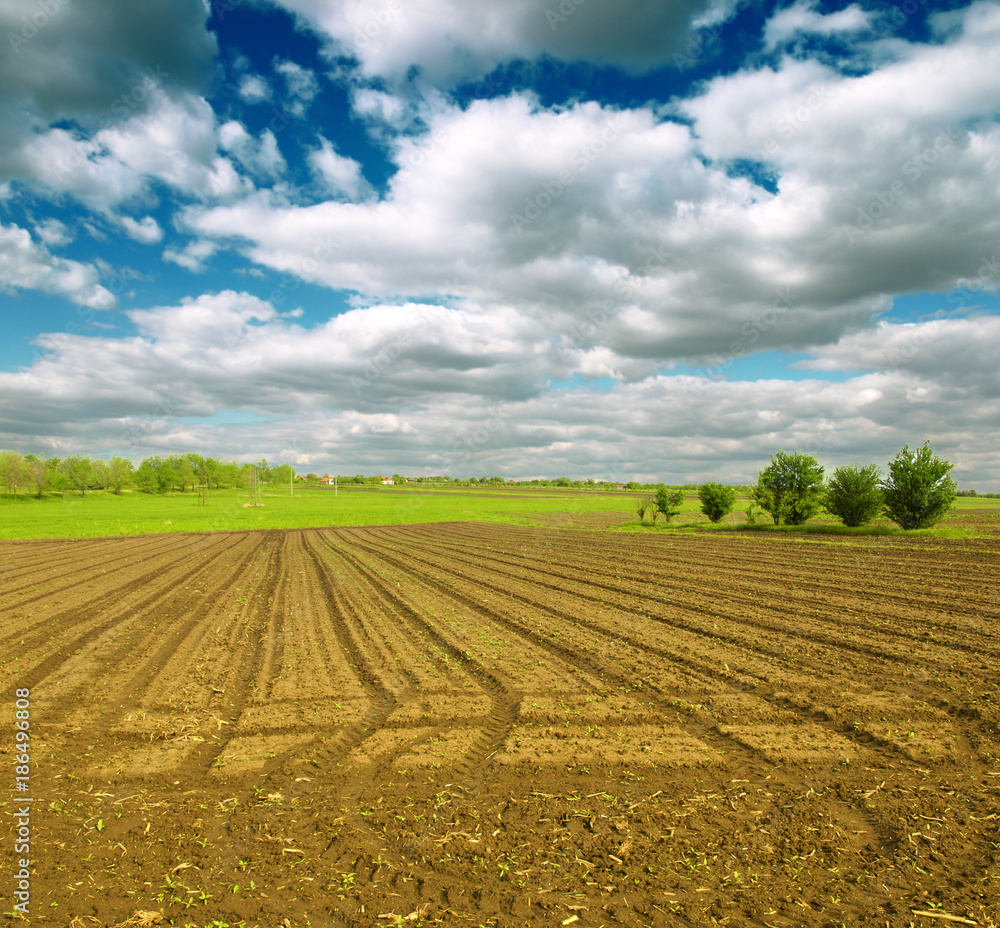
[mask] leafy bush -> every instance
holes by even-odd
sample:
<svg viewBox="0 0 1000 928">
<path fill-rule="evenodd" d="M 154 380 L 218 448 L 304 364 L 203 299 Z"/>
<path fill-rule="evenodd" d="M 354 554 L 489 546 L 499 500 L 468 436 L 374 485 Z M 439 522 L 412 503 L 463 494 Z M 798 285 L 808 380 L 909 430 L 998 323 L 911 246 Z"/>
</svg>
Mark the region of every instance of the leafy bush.
<svg viewBox="0 0 1000 928">
<path fill-rule="evenodd" d="M 947 512 L 955 498 L 957 486 L 949 475 L 954 465 L 934 455 L 933 451 L 926 442 L 920 450 L 912 451 L 906 445 L 888 465 L 889 475 L 882 485 L 885 513 L 905 530 L 931 527 L 941 520 Z"/>
<path fill-rule="evenodd" d="M 666 486 L 660 486 L 655 493 L 654 500 L 655 507 L 653 517 L 655 522 L 656 514 L 662 514 L 667 522 L 679 513 L 684 502 L 684 494 L 683 490 L 670 491 Z"/>
<path fill-rule="evenodd" d="M 758 475 L 757 484 L 751 488 L 751 497 L 761 508 L 770 513 L 775 524 L 800 525 L 820 511 L 822 501 L 824 469 L 813 456 L 805 453 L 787 453 L 780 450 L 770 458 L 771 464 Z"/>
<path fill-rule="evenodd" d="M 841 520 L 844 525 L 851 527 L 858 527 L 868 524 L 883 511 L 884 505 L 880 468 L 875 464 L 866 465 L 852 464 L 839 467 L 834 471 L 826 491 L 824 506 L 827 511 Z"/>
<path fill-rule="evenodd" d="M 707 516 L 712 523 L 718 523 L 733 510 L 736 499 L 736 491 L 732 487 L 717 483 L 705 483 L 699 487 L 698 492 L 702 512 Z"/>
</svg>

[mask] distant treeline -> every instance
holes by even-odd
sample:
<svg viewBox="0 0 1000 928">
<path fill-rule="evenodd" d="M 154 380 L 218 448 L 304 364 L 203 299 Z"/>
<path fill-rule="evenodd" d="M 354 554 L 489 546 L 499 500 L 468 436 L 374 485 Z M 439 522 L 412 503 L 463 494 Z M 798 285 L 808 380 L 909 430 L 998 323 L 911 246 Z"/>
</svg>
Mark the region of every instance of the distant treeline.
<svg viewBox="0 0 1000 928">
<path fill-rule="evenodd" d="M 211 489 L 249 488 L 254 480 L 254 470 L 258 484 L 288 485 L 293 472 L 289 464 L 271 465 L 265 459 L 253 463 L 227 462 L 196 454 L 157 456 L 145 458 L 137 466 L 125 457 L 113 457 L 107 460 L 76 454 L 61 458 L 19 453 L 15 451 L 0 451 L 0 484 L 16 498 L 20 491 L 42 498 L 46 492 L 65 493 L 70 490 L 84 494 L 89 490 L 107 490 L 120 495 L 124 489 L 135 489 L 150 494 L 183 491 L 200 487 Z"/>
<path fill-rule="evenodd" d="M 221 460 L 197 454 L 146 457 L 137 465 L 125 457 L 112 457 L 107 460 L 76 454 L 60 458 L 0 450 L 0 483 L 6 492 L 16 497 L 20 492 L 41 498 L 46 492 L 66 494 L 67 490 L 84 494 L 89 490 L 106 490 L 120 495 L 127 488 L 150 494 L 180 492 L 201 488 L 209 490 L 240 488 L 250 489 L 255 477 L 259 485 L 288 486 L 293 477 L 296 483 L 317 486 L 334 478 L 326 474 L 295 474 L 289 464 L 271 464 L 264 458 L 252 463 Z M 396 485 L 407 484 L 428 487 L 563 488 L 570 489 L 648 491 L 663 487 L 662 482 L 645 483 L 557 477 L 515 481 L 498 475 L 460 478 L 445 476 L 406 477 L 398 473 L 389 477 L 382 475 L 336 475 L 339 486 L 380 486 L 390 478 Z M 961 490 L 956 494 L 963 497 L 1000 498 L 999 493 L 978 493 L 974 490 Z M 698 492 L 699 484 L 670 485 L 691 495 Z M 750 487 L 735 486 L 742 496 L 748 494 Z"/>
<path fill-rule="evenodd" d="M 417 477 L 406 477 L 395 473 L 392 477 L 355 475 L 351 476 L 338 476 L 338 485 L 379 485 L 384 479 L 392 479 L 394 484 L 402 483 L 425 486 L 480 487 L 495 487 L 599 489 L 605 490 L 622 489 L 636 491 L 654 489 L 662 485 L 658 482 L 643 484 L 633 481 L 629 482 L 586 479 L 573 479 L 569 477 L 545 478 L 537 478 L 529 480 L 514 480 L 497 475 L 491 476 L 456 478 L 440 475 Z M 687 484 L 679 488 L 692 492 L 697 492 L 698 484 Z M 322 479 L 313 474 L 307 474 L 304 479 L 310 481 Z"/>
<path fill-rule="evenodd" d="M 250 463 L 226 461 L 193 453 L 146 457 L 137 464 L 121 456 L 102 459 L 75 454 L 64 457 L 25 454 L 15 451 L 0 451 L 0 486 L 15 498 L 20 494 L 41 497 L 48 493 L 86 492 L 90 490 L 105 490 L 119 495 L 125 490 L 136 490 L 150 494 L 180 492 L 201 488 L 209 490 L 250 488 L 255 478 L 260 485 L 285 486 L 294 478 L 295 483 L 318 486 L 334 479 L 329 474 L 295 474 L 289 464 L 273 464 L 263 459 Z M 498 475 L 460 478 L 445 476 L 406 477 L 396 472 L 391 478 L 384 475 L 336 475 L 339 486 L 379 486 L 391 479 L 395 485 L 408 484 L 429 487 L 518 487 L 640 491 L 654 489 L 661 484 L 564 478 L 515 481 Z M 697 484 L 679 487 L 692 493 L 697 491 Z"/>
</svg>

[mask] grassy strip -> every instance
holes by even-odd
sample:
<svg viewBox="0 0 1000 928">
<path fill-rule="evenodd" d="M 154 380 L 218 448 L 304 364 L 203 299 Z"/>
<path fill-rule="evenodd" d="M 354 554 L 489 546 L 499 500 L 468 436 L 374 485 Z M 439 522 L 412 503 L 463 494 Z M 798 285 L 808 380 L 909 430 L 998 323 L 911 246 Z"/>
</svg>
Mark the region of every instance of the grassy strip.
<svg viewBox="0 0 1000 928">
<path fill-rule="evenodd" d="M 980 538 L 980 533 L 972 529 L 948 527 L 937 527 L 925 529 L 904 530 L 895 525 L 877 524 L 860 527 L 849 527 L 839 523 L 811 521 L 801 525 L 775 525 L 771 523 L 729 523 L 691 522 L 675 524 L 662 523 L 658 524 L 642 523 L 635 519 L 621 526 L 623 532 L 667 532 L 680 533 L 703 532 L 745 532 L 774 534 L 853 536 L 932 537 L 943 538 Z"/>
<path fill-rule="evenodd" d="M 800 526 L 774 526 L 770 521 L 749 525 L 742 521 L 748 500 L 738 501 L 736 511 L 722 523 L 713 526 L 700 511 L 698 499 L 690 495 L 673 523 L 640 524 L 635 517 L 635 493 L 549 488 L 341 488 L 336 497 L 331 489 L 297 487 L 291 498 L 286 490 L 264 492 L 262 508 L 251 507 L 248 490 L 213 491 L 206 505 L 199 505 L 197 492 L 149 495 L 133 490 L 119 495 L 93 490 L 84 496 L 49 494 L 42 499 L 0 496 L 0 539 L 130 536 L 143 534 L 360 525 L 405 524 L 425 522 L 472 521 L 512 525 L 551 526 L 555 520 L 587 523 L 588 516 L 607 517 L 624 532 L 741 531 L 839 535 L 894 535 L 977 538 L 974 530 L 961 528 L 963 518 L 1000 520 L 1000 505 L 997 501 L 960 497 L 941 528 L 906 532 L 883 519 L 869 527 L 850 529 L 826 515 Z"/>
<path fill-rule="evenodd" d="M 171 532 L 190 532 L 456 521 L 476 521 L 505 524 L 543 525 L 559 514 L 627 513 L 632 499 L 622 493 L 568 491 L 484 490 L 413 490 L 406 488 L 342 488 L 336 496 L 331 489 L 297 489 L 291 498 L 287 491 L 263 493 L 263 507 L 251 507 L 248 490 L 230 490 L 211 493 L 207 505 L 199 505 L 197 492 L 151 495 L 133 491 L 118 496 L 96 490 L 85 494 L 49 495 L 41 499 L 0 497 L 0 539 L 127 536 Z"/>
</svg>

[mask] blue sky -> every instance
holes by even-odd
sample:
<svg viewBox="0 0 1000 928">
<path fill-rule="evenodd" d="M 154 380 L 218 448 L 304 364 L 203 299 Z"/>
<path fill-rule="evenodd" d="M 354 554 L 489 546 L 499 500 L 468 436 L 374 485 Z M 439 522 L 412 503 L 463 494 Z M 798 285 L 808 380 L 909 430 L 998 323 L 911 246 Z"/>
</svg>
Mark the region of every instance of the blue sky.
<svg viewBox="0 0 1000 928">
<path fill-rule="evenodd" d="M 1000 125 L 1000 4 L 831 2 L 528 0 L 476 5 L 454 0 L 5 0 L 0 7 L 0 312 L 0 446 L 50 454 L 129 455 L 198 451 L 231 458 L 289 460 L 302 470 L 747 481 L 777 448 L 812 450 L 828 468 L 850 461 L 885 462 L 905 443 L 929 442 L 953 461 L 962 486 L 999 489 L 1000 380 L 994 358 L 1000 327 Z"/>
</svg>

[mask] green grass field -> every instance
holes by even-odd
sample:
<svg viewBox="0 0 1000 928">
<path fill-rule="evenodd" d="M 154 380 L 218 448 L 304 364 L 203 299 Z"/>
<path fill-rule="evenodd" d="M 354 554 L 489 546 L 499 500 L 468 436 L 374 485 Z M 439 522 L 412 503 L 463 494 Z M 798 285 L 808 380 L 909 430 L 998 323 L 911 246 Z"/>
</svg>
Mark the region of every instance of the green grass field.
<svg viewBox="0 0 1000 928">
<path fill-rule="evenodd" d="M 592 522 L 629 531 L 665 531 L 747 529 L 740 521 L 748 500 L 739 499 L 734 513 L 718 526 L 711 526 L 703 516 L 697 498 L 690 493 L 680 514 L 669 526 L 662 522 L 640 525 L 635 515 L 633 492 L 562 489 L 489 488 L 475 489 L 341 488 L 337 495 L 327 488 L 296 488 L 294 496 L 275 490 L 264 493 L 261 508 L 250 508 L 250 493 L 238 489 L 212 493 L 207 505 L 200 505 L 195 492 L 153 496 L 130 490 L 119 497 L 96 490 L 86 494 L 48 495 L 41 499 L 0 496 L 0 539 L 125 536 L 169 532 L 186 532 L 456 521 L 472 521 L 528 525 L 545 525 Z M 756 530 L 853 534 L 896 534 L 899 530 L 885 519 L 866 529 L 847 529 L 825 513 L 801 527 L 773 526 L 768 516 Z M 981 511 L 1000 509 L 998 500 L 958 498 L 943 527 L 927 531 L 937 534 L 968 534 L 961 522 Z"/>
<path fill-rule="evenodd" d="M 0 497 L 0 538 L 100 537 L 158 533 L 456 521 L 475 521 L 517 524 L 546 524 L 561 514 L 621 513 L 625 518 L 632 509 L 632 494 L 619 491 L 612 493 L 572 490 L 439 489 L 420 490 L 401 488 L 341 488 L 336 496 L 327 488 L 297 488 L 291 498 L 287 490 L 264 492 L 261 508 L 250 508 L 248 491 L 232 490 L 211 493 L 207 505 L 199 505 L 197 492 L 153 496 L 134 491 L 119 496 L 94 490 L 85 494 L 47 495 L 43 499 Z"/>
</svg>

